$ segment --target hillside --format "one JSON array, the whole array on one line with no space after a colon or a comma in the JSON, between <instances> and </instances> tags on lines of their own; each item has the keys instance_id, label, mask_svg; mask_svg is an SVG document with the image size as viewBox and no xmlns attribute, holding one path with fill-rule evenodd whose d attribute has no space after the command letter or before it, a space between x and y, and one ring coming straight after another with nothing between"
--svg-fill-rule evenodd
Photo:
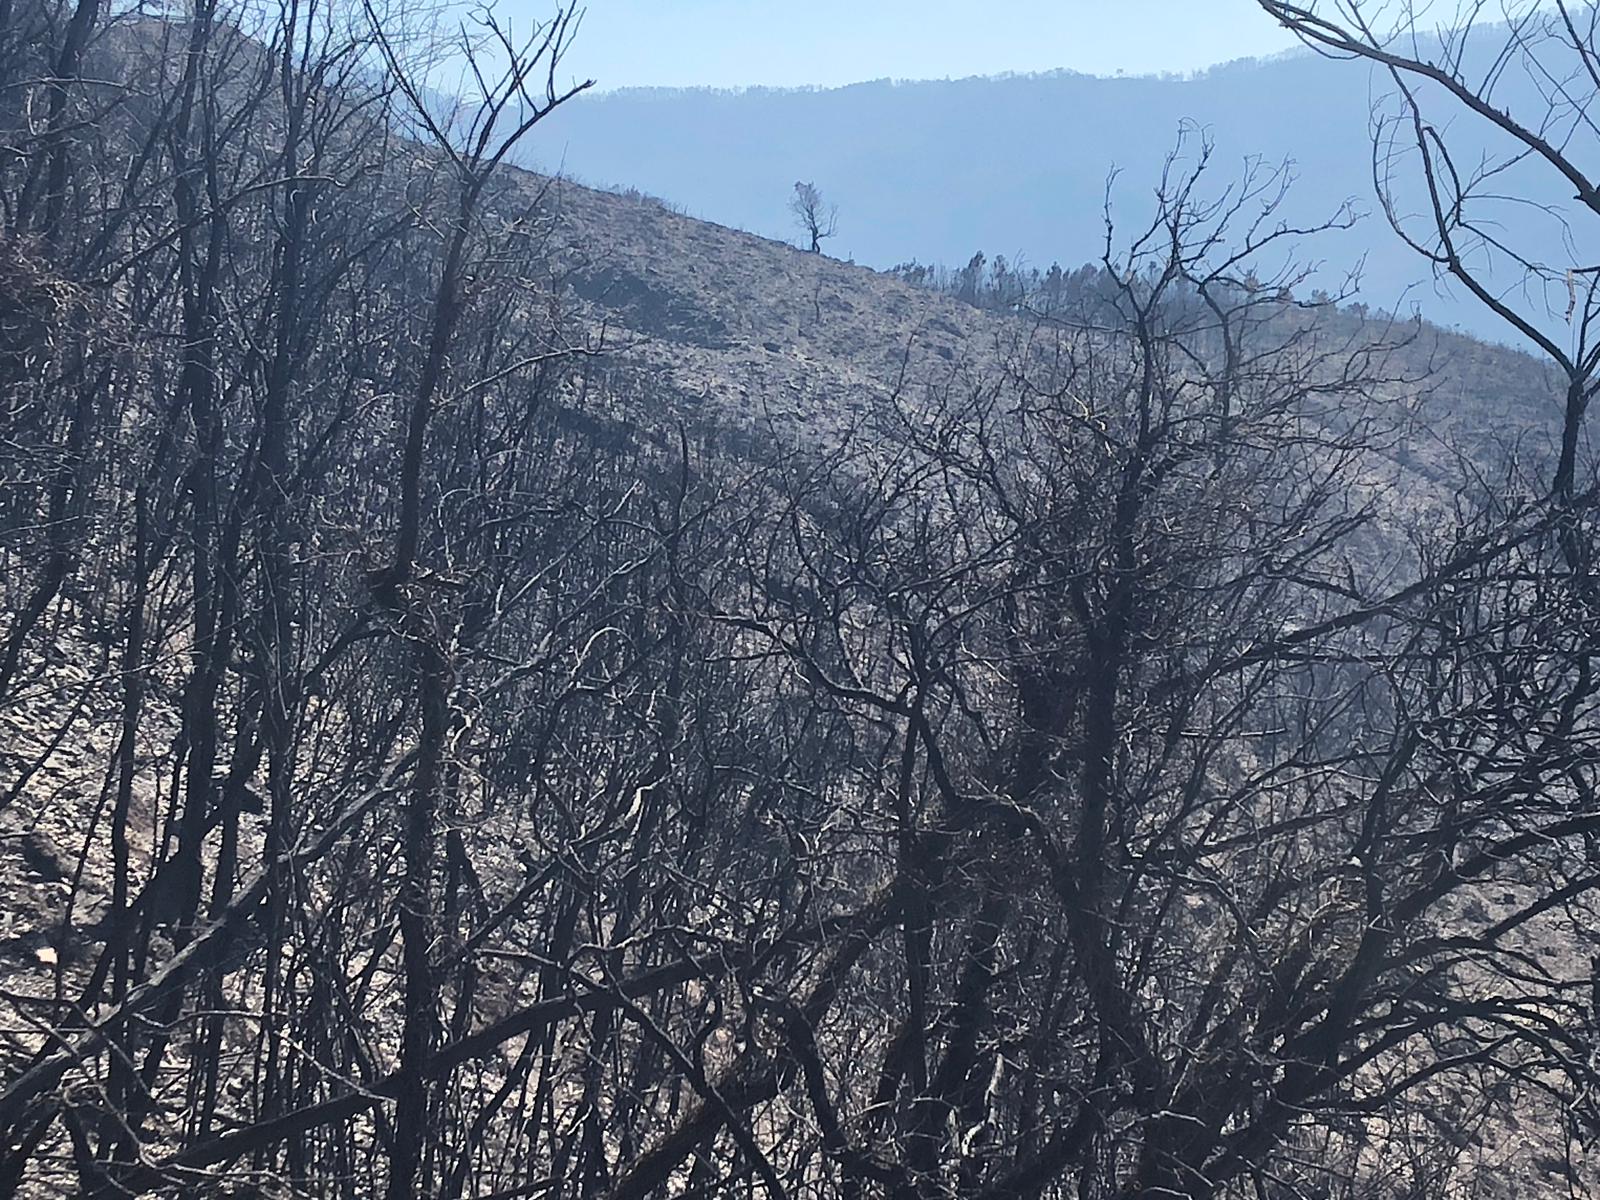
<instances>
[{"instance_id":1,"label":"hillside","mask_svg":"<svg viewBox=\"0 0 1600 1200\"><path fill-rule=\"evenodd\" d=\"M780 433L804 440L859 424L889 396L976 386L988 381L1051 321L1029 311L999 315L871 269L689 216L638 192L601 192L564 180L535 182L528 185L547 190L561 270L595 337L605 334L608 369L674 395L687 412L702 411L737 428L773 420ZM1560 382L1547 364L1528 354L1437 327L1324 306L1283 313L1282 324L1314 326L1325 345L1395 342L1390 371L1413 382L1395 392L1417 406L1407 437L1390 452L1396 494L1448 499L1462 482L1456 453L1466 453L1484 470L1511 453L1534 473L1551 460L1560 411Z\"/></svg>"},{"instance_id":2,"label":"hillside","mask_svg":"<svg viewBox=\"0 0 1600 1200\"><path fill-rule=\"evenodd\" d=\"M586 96L558 114L524 152L524 161L598 184L637 187L705 219L779 238L796 237L787 205L795 179L813 180L840 210L840 227L830 251L881 269L914 259L959 268L978 250L1043 270L1055 261L1068 270L1098 258L1104 237L1102 214L1113 170L1113 213L1121 222L1139 222L1181 129L1198 127L1214 139L1218 182L1243 172L1246 162L1289 163L1297 181L1283 214L1296 225L1328 220L1346 199L1368 215L1350 231L1317 239L1301 256L1325 263L1324 285L1336 290L1348 271L1361 267L1362 298L1375 307L1408 313L1416 306L1431 320L1501 341L1506 330L1457 287L1438 285L1394 235L1372 199L1373 161L1370 110L1394 90L1381 73L1306 53L1229 64L1190 78L1102 78L1068 73L936 81L876 81L828 90L626 90ZM1516 195L1494 209L1532 256L1563 271L1572 256L1560 216L1575 216L1569 189L1558 193L1534 171L1512 171L1502 191ZM1462 164L1505 147L1464 124L1453 130ZM1538 97L1536 82L1513 72L1505 82L1508 106ZM1556 290L1546 297L1553 328L1566 297ZM1579 223L1577 262L1594 257ZM1403 197L1402 212L1421 203L1414 187ZM1518 282L1502 263L1504 287Z\"/></svg>"},{"instance_id":3,"label":"hillside","mask_svg":"<svg viewBox=\"0 0 1600 1200\"><path fill-rule=\"evenodd\" d=\"M653 370L687 401L704 397L737 422L771 415L785 421L847 423L892 390L938 387L964 371L979 378L1041 323L1027 312L1002 316L857 264L803 252L788 244L689 216L637 191L597 191L567 180L535 181L528 186L547 190L566 281L594 331L606 330L618 369ZM1425 424L1443 438L1473 440L1488 456L1490 443L1532 437L1527 454L1550 453L1549 435L1558 416L1559 386L1546 365L1529 354L1443 329L1325 307L1286 319L1315 322L1332 339L1406 340L1399 369L1422 381L1416 392L1429 392Z\"/></svg>"},{"instance_id":4,"label":"hillside","mask_svg":"<svg viewBox=\"0 0 1600 1200\"><path fill-rule=\"evenodd\" d=\"M1543 1200L1592 1188L1600 1077L1593 966L1600 958L1600 621L1592 570L1600 477L1577 411L1540 360L1439 329L1315 303L1255 224L1212 203L1212 173L1176 178L1142 212L1154 231L1041 305L981 308L893 275L503 163L581 103L552 91L526 130L499 123L562 53L570 7L479 104L429 110L404 15L353 7L303 26L288 8L246 31L203 5L180 21L24 4L1 14L0 119L0 206L0 1145L0 1196L135 1195L630 1200L749 1195L852 1199Z\"/></svg>"}]
</instances>

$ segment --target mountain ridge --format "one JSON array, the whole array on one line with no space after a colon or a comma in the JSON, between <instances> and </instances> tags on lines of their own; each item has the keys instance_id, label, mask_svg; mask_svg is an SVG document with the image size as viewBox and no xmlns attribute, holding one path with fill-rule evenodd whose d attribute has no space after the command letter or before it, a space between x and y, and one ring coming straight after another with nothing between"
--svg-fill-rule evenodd
<instances>
[{"instance_id":1,"label":"mountain ridge","mask_svg":"<svg viewBox=\"0 0 1600 1200\"><path fill-rule=\"evenodd\" d=\"M1067 67L940 76L876 76L832 84L768 84L716 85L626 84L610 87L600 83L588 93L592 101L610 97L668 99L689 95L740 96L752 93L771 94L808 94L843 91L868 86L885 84L898 87L932 84L1071 78L1110 80L1118 79L1172 82L1195 82L1219 73L1308 56L1309 52L1299 47L1290 47L1272 54L1239 56L1188 71L1100 72Z\"/></svg>"},{"instance_id":2,"label":"mountain ridge","mask_svg":"<svg viewBox=\"0 0 1600 1200\"><path fill-rule=\"evenodd\" d=\"M1277 56L1235 60L1190 77L1094 76L1070 71L954 80L874 81L816 90L619 90L583 97L556 114L521 159L525 165L606 186L632 186L719 223L777 238L791 234L786 205L795 178L813 181L840 210L840 231L829 250L883 269L910 260L960 265L976 251L1019 256L1042 268L1054 260L1069 268L1097 258L1107 197L1119 222L1140 211L1184 125L1209 132L1219 181L1251 162L1289 165L1296 177L1283 216L1301 225L1321 223L1348 199L1367 214L1353 230L1323 239L1310 254L1325 260L1325 282L1364 266L1361 300L1404 313L1416 304L1431 321L1495 339L1512 338L1477 302L1433 281L1424 265L1393 236L1373 199L1369 113L1385 91L1380 77L1302 50ZM1539 254L1559 268L1571 252L1558 219L1523 213ZM1528 196L1559 213L1569 199L1530 179ZM1545 298L1551 327L1559 331L1564 295ZM1495 142L1467 141L1461 153L1496 149Z\"/></svg>"}]
</instances>

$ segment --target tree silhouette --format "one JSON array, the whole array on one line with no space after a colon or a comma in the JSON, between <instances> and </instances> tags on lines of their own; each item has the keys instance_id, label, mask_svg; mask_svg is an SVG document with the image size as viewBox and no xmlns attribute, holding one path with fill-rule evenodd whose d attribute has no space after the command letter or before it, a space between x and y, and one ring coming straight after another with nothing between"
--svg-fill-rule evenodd
<instances>
[{"instance_id":1,"label":"tree silhouette","mask_svg":"<svg viewBox=\"0 0 1600 1200\"><path fill-rule=\"evenodd\" d=\"M797 181L794 186L794 194L790 203L790 209L809 244L809 253L820 253L822 241L835 235L837 222L837 208L825 202L818 188L811 182Z\"/></svg>"}]
</instances>

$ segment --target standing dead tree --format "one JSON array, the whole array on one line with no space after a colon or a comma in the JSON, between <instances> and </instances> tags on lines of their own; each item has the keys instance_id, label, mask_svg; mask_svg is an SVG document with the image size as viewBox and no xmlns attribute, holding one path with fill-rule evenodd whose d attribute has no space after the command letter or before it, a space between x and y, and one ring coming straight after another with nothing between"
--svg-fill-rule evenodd
<instances>
[{"instance_id":1,"label":"standing dead tree","mask_svg":"<svg viewBox=\"0 0 1600 1200\"><path fill-rule=\"evenodd\" d=\"M1600 218L1600 163L1588 161L1600 88L1600 24L1593 6L1512 4L1500 25L1486 22L1479 6L1461 6L1449 23L1410 4L1382 5L1359 0L1306 4L1259 0L1265 12L1322 54L1371 63L1392 86L1392 102L1375 110L1376 181L1388 221L1413 250L1540 350L1561 370L1567 383L1560 451L1551 473L1552 494L1569 502L1578 486L1578 451L1583 420L1600 378L1600 264L1582 259L1559 261L1541 257L1520 233L1539 221ZM1490 148L1458 151L1457 116L1468 116ZM1569 214L1544 212L1529 192L1565 196L1570 189ZM1562 244L1593 251L1586 229L1569 229Z\"/></svg>"},{"instance_id":2,"label":"standing dead tree","mask_svg":"<svg viewBox=\"0 0 1600 1200\"><path fill-rule=\"evenodd\" d=\"M820 253L822 241L835 235L837 227L837 207L827 203L813 182L795 182L789 208L809 246L809 253Z\"/></svg>"},{"instance_id":3,"label":"standing dead tree","mask_svg":"<svg viewBox=\"0 0 1600 1200\"><path fill-rule=\"evenodd\" d=\"M0 509L7 724L2 832L49 879L15 889L27 931L0 954L0 1192L616 1197L749 1194L859 1198L1415 1196L1449 1181L1453 1137L1428 1122L1447 1094L1464 1121L1537 1091L1582 1117L1594 1067L1592 980L1536 953L1597 923L1595 608L1577 548L1592 540L1592 473L1577 439L1569 488L1524 488L1486 467L1464 497L1437 497L1404 539L1379 519L1395 507L1396 394L1415 391L1384 338L1295 299L1270 172L1207 200L1204 153L1171 163L1155 213L1019 335L1000 368L885 397L854 429L782 452L597 365L565 297L564 233L543 183L502 166L505 152L570 92L554 81L572 11L518 44L491 22L459 108L438 102L404 28L374 6L200 7L182 25L54 3L0 6L3 146L0 209L32 213L0 328ZM117 105L86 81L125 79Z\"/></svg>"},{"instance_id":4,"label":"standing dead tree","mask_svg":"<svg viewBox=\"0 0 1600 1200\"><path fill-rule=\"evenodd\" d=\"M437 1019L435 859L441 814L452 806L450 755L464 717L453 710L456 667L450 660L451 619L434 600L432 580L416 580L422 535L428 433L441 390L452 378L451 353L473 284L468 252L481 231L479 210L501 164L543 118L589 86L589 81L558 89L557 72L579 15L574 8L560 9L520 45L488 14L483 22L505 64L498 73L464 35L466 69L476 83L475 106L446 120L436 117L422 86L368 6L376 38L389 71L452 178L455 208L447 225L421 359L410 399L399 484L399 507L392 557L368 582L376 603L401 614L397 631L413 646L420 726L415 767L404 818L403 856L405 875L399 900L399 929L404 966L404 1026L399 1090L387 1193L394 1200L413 1197L427 1141L429 1093L424 1071L433 1052ZM455 373L454 382L470 389L472 382Z\"/></svg>"},{"instance_id":5,"label":"standing dead tree","mask_svg":"<svg viewBox=\"0 0 1600 1200\"><path fill-rule=\"evenodd\" d=\"M1443 11L1354 0L1298 3L1261 0L1262 9L1319 54L1367 65L1387 86L1388 96L1374 108L1375 182L1388 221L1411 249L1540 351L1561 372L1560 431L1540 489L1496 535L1479 534L1466 560L1470 579L1453 585L1471 626L1523 630L1530 643L1549 646L1549 673L1527 662L1508 670L1509 693L1481 678L1461 695L1483 697L1470 734L1466 711L1441 712L1438 696L1415 711L1429 715L1411 736L1434 752L1443 738L1478 747L1482 762L1452 768L1440 802L1471 805L1467 797L1494 798L1476 817L1481 826L1506 821L1524 799L1564 814L1551 828L1538 869L1563 882L1546 906L1561 913L1559 939L1580 957L1592 947L1584 917L1594 850L1587 834L1565 838L1593 821L1594 788L1583 772L1567 775L1528 765L1528 795L1507 795L1501 756L1511 741L1526 737L1530 716L1557 745L1592 737L1595 718L1591 674L1595 547L1595 463L1587 452L1587 416L1600 382L1600 271L1592 260L1594 219L1600 212L1592 129L1600 98L1600 19L1593 5L1513 4L1500 7L1491 22L1482 5L1461 5ZM1548 1096L1587 1151L1597 1129L1592 1104L1593 1004L1568 1008L1558 1037L1547 1029L1528 1037L1539 1066L1527 1083ZM1506 659L1505 644L1480 646L1478 666L1457 659L1458 668L1472 675ZM1569 976L1558 986L1577 998L1594 980ZM1440 873L1447 878L1461 854L1452 849ZM1529 695L1542 697L1542 710L1522 706ZM1558 630L1563 619L1576 631L1574 641ZM1441 646L1436 674L1453 655ZM1479 1019L1495 1022L1487 1005Z\"/></svg>"}]
</instances>

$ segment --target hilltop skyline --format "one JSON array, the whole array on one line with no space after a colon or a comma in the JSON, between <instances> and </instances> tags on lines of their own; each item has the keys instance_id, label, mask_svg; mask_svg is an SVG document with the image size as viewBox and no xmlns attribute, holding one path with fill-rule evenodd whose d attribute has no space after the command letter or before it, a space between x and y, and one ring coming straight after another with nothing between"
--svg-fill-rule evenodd
<instances>
[{"instance_id":1,"label":"hilltop skyline","mask_svg":"<svg viewBox=\"0 0 1600 1200\"><path fill-rule=\"evenodd\" d=\"M973 8L953 0L876 0L870 5L834 0L814 0L800 21L786 7L740 0L682 0L669 6L651 0L596 0L586 6L581 33L562 67L574 77L592 77L604 91L641 87L830 87L877 79L936 79L1065 69L1095 75L1187 73L1236 59L1276 53L1299 44L1265 17L1253 0L1208 0L1202 6L1177 0L1128 0L1113 6L1089 0L1013 0L975 15ZM544 4L523 0L510 12L523 26L545 15Z\"/></svg>"}]
</instances>

